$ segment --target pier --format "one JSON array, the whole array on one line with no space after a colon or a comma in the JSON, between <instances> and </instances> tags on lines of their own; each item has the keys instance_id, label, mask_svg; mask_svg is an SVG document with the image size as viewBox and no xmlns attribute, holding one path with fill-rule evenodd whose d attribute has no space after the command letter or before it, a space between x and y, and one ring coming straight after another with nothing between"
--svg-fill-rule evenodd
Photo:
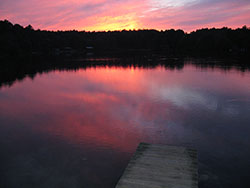
<instances>
[{"instance_id":1,"label":"pier","mask_svg":"<svg viewBox=\"0 0 250 188\"><path fill-rule=\"evenodd\" d=\"M131 159L124 172L115 188L198 188L198 178L197 151L194 149L182 147L163 145L148 144L146 143L140 143L135 153Z\"/></svg>"}]
</instances>

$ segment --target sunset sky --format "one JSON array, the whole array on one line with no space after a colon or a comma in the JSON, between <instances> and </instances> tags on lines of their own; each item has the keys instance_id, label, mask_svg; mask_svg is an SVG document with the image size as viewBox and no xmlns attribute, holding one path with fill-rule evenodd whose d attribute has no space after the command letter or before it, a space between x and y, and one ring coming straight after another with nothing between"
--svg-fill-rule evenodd
<instances>
[{"instance_id":1,"label":"sunset sky","mask_svg":"<svg viewBox=\"0 0 250 188\"><path fill-rule=\"evenodd\" d=\"M75 29L79 30L94 31L132 29L154 29L163 30L172 28L177 29L182 29L187 32L206 27L222 27L224 26L234 28L241 27L244 25L250 26L250 0L52 0L0 0L0 20L7 19L13 23L17 23L24 26L30 24L36 29L59 30L71 30Z\"/></svg>"}]
</instances>

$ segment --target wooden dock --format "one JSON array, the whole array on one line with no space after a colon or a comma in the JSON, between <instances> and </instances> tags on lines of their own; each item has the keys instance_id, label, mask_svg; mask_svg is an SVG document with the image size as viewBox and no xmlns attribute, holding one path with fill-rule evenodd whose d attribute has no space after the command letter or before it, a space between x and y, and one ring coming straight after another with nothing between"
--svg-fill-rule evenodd
<instances>
[{"instance_id":1,"label":"wooden dock","mask_svg":"<svg viewBox=\"0 0 250 188\"><path fill-rule=\"evenodd\" d=\"M141 143L138 147L134 155L130 161L118 183L115 188L198 188L198 182L197 155L197 151L193 149L182 147L171 146L163 145L156 145Z\"/></svg>"}]
</instances>

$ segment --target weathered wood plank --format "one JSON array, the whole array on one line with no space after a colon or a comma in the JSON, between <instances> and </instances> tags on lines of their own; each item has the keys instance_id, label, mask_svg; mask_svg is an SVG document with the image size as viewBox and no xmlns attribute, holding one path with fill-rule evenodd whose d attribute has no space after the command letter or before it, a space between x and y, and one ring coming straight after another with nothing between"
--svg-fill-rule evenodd
<instances>
[{"instance_id":1,"label":"weathered wood plank","mask_svg":"<svg viewBox=\"0 0 250 188\"><path fill-rule=\"evenodd\" d=\"M197 157L197 151L193 149L182 147L171 146L163 145L156 145L141 143L138 147L134 155L131 159L122 176L115 188L143 188L141 187L150 188L198 188Z\"/></svg>"}]
</instances>

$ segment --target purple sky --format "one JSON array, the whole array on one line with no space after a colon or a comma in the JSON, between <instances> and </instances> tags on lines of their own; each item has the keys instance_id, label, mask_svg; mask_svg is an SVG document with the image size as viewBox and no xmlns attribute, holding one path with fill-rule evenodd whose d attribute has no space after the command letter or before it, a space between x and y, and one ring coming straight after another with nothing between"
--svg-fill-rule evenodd
<instances>
[{"instance_id":1,"label":"purple sky","mask_svg":"<svg viewBox=\"0 0 250 188\"><path fill-rule=\"evenodd\" d=\"M70 30L74 29L81 30L98 30L96 31L105 30L138 29L154 29L163 30L172 28L177 29L182 29L188 32L201 28L208 27L222 27L224 26L234 28L241 27L244 25L250 26L250 0L136 0L61 0L0 0L0 20L6 19L14 23L20 24L24 26L30 24L36 29L61 30Z\"/></svg>"}]
</instances>

